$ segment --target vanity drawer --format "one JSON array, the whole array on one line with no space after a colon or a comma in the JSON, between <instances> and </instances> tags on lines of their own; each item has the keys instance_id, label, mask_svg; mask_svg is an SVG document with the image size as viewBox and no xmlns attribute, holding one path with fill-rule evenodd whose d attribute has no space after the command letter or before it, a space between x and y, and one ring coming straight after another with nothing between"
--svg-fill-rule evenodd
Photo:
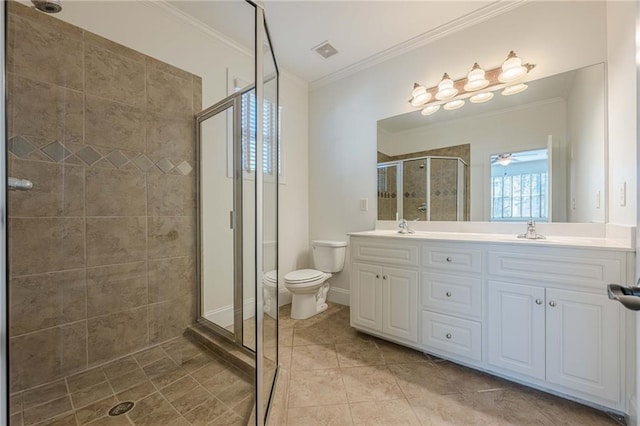
<instances>
[{"instance_id":1,"label":"vanity drawer","mask_svg":"<svg viewBox=\"0 0 640 426\"><path fill-rule=\"evenodd\" d=\"M448 246L438 246L428 245L422 247L422 266L425 268L436 268L449 271L462 272L481 272L482 266L482 251L478 249L456 248Z\"/></svg>"},{"instance_id":2,"label":"vanity drawer","mask_svg":"<svg viewBox=\"0 0 640 426\"><path fill-rule=\"evenodd\" d=\"M422 272L422 295L421 299L423 307L436 311L448 314L458 315L479 320L481 318L482 306L482 279L453 275L428 272Z\"/></svg>"},{"instance_id":3,"label":"vanity drawer","mask_svg":"<svg viewBox=\"0 0 640 426\"><path fill-rule=\"evenodd\" d=\"M423 310L421 313L422 330L421 339L422 344L435 349L457 355L463 356L470 359L481 361L481 324L478 322L460 319Z\"/></svg>"},{"instance_id":4,"label":"vanity drawer","mask_svg":"<svg viewBox=\"0 0 640 426\"><path fill-rule=\"evenodd\" d=\"M504 277L511 277L543 282L561 282L577 285L581 287L589 287L604 288L602 285L613 282L623 282L621 260L609 258L604 254L600 256L572 256L565 252L558 251L556 255L543 255L520 252L505 252L489 251L488 256L488 274Z\"/></svg>"},{"instance_id":5,"label":"vanity drawer","mask_svg":"<svg viewBox=\"0 0 640 426\"><path fill-rule=\"evenodd\" d=\"M381 243L376 243L368 239L353 239L351 242L352 252L352 256L354 260L364 261L374 263L381 263L394 265L413 266L418 266L418 246L414 244L403 244Z\"/></svg>"}]
</instances>

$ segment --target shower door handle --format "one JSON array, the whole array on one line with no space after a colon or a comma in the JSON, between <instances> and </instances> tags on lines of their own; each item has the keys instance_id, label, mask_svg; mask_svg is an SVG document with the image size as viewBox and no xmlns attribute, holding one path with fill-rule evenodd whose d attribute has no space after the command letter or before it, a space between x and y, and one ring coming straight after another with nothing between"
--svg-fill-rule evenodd
<instances>
[{"instance_id":1,"label":"shower door handle","mask_svg":"<svg viewBox=\"0 0 640 426\"><path fill-rule=\"evenodd\" d=\"M12 190L27 191L33 189L33 184L30 180L17 178L13 177L7 177L7 189Z\"/></svg>"}]
</instances>

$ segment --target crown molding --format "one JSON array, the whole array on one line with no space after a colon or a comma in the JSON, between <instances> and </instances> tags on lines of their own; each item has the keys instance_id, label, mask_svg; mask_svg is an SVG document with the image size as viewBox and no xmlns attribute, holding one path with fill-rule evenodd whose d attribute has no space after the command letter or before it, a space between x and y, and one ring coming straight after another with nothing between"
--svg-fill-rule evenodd
<instances>
[{"instance_id":1,"label":"crown molding","mask_svg":"<svg viewBox=\"0 0 640 426\"><path fill-rule=\"evenodd\" d=\"M177 8L166 0L138 0L139 2L148 6L158 8L178 19L186 23L208 36L215 39L245 55L249 56L253 56L253 51L240 44L222 33L214 29L210 26Z\"/></svg>"},{"instance_id":2,"label":"crown molding","mask_svg":"<svg viewBox=\"0 0 640 426\"><path fill-rule=\"evenodd\" d=\"M482 22L511 10L530 0L499 0L482 8L454 20L380 52L325 76L311 82L309 86L311 92L317 89L373 66L443 38L450 34L454 33Z\"/></svg>"}]
</instances>

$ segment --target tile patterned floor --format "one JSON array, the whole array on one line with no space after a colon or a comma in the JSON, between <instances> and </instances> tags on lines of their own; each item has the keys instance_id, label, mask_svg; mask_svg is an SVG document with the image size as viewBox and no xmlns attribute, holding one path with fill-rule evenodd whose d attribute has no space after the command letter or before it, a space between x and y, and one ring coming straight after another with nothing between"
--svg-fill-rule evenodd
<instances>
[{"instance_id":1,"label":"tile patterned floor","mask_svg":"<svg viewBox=\"0 0 640 426\"><path fill-rule=\"evenodd\" d=\"M281 426L348 425L617 425L625 423L597 410L433 357L426 356L419 352L356 332L349 325L349 308L331 304L326 312L306 320L298 321L290 318L288 306L282 309L280 324L280 356L281 372L269 424Z\"/></svg>"},{"instance_id":2,"label":"tile patterned floor","mask_svg":"<svg viewBox=\"0 0 640 426\"><path fill-rule=\"evenodd\" d=\"M332 304L327 311L308 320L291 320L289 306L282 308L279 335L281 369L270 419L269 426L358 425L581 425L621 425L622 421L597 410L479 372L357 332L349 326L349 308ZM189 425L245 425L251 413L253 402L253 386L250 378L213 354L182 337L168 343L136 354L105 366L12 396L11 401L11 426L122 425L176 426ZM118 401L136 401L136 406L127 415L108 417L107 412Z\"/></svg>"},{"instance_id":3,"label":"tile patterned floor","mask_svg":"<svg viewBox=\"0 0 640 426\"><path fill-rule=\"evenodd\" d=\"M10 426L48 425L65 426L70 425L113 426L128 425L170 426L193 425L245 425L253 407L253 381L242 372L214 355L206 349L183 338L178 338L167 343L138 353L110 364L33 389L12 396ZM125 415L111 417L106 414L110 408L122 401L135 401L135 407Z\"/></svg>"}]
</instances>

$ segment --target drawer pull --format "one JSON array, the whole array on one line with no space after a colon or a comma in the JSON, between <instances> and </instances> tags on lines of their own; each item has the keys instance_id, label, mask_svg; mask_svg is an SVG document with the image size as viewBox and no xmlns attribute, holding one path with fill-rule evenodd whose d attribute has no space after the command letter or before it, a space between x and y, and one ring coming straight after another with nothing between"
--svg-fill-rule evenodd
<instances>
[{"instance_id":1,"label":"drawer pull","mask_svg":"<svg viewBox=\"0 0 640 426\"><path fill-rule=\"evenodd\" d=\"M452 295L451 291L447 291L446 294L447 297L451 297Z\"/></svg>"},{"instance_id":2,"label":"drawer pull","mask_svg":"<svg viewBox=\"0 0 640 426\"><path fill-rule=\"evenodd\" d=\"M535 302L537 305L541 305L543 303L541 299L536 299Z\"/></svg>"},{"instance_id":3,"label":"drawer pull","mask_svg":"<svg viewBox=\"0 0 640 426\"><path fill-rule=\"evenodd\" d=\"M444 336L448 339L451 339L452 338L452 334L450 333L448 333Z\"/></svg>"},{"instance_id":4,"label":"drawer pull","mask_svg":"<svg viewBox=\"0 0 640 426\"><path fill-rule=\"evenodd\" d=\"M549 302L549 306L554 307L558 304L556 302L552 300L552 301Z\"/></svg>"},{"instance_id":5,"label":"drawer pull","mask_svg":"<svg viewBox=\"0 0 640 426\"><path fill-rule=\"evenodd\" d=\"M452 258L450 256L446 258L446 262L450 262L448 263L452 262Z\"/></svg>"}]
</instances>

